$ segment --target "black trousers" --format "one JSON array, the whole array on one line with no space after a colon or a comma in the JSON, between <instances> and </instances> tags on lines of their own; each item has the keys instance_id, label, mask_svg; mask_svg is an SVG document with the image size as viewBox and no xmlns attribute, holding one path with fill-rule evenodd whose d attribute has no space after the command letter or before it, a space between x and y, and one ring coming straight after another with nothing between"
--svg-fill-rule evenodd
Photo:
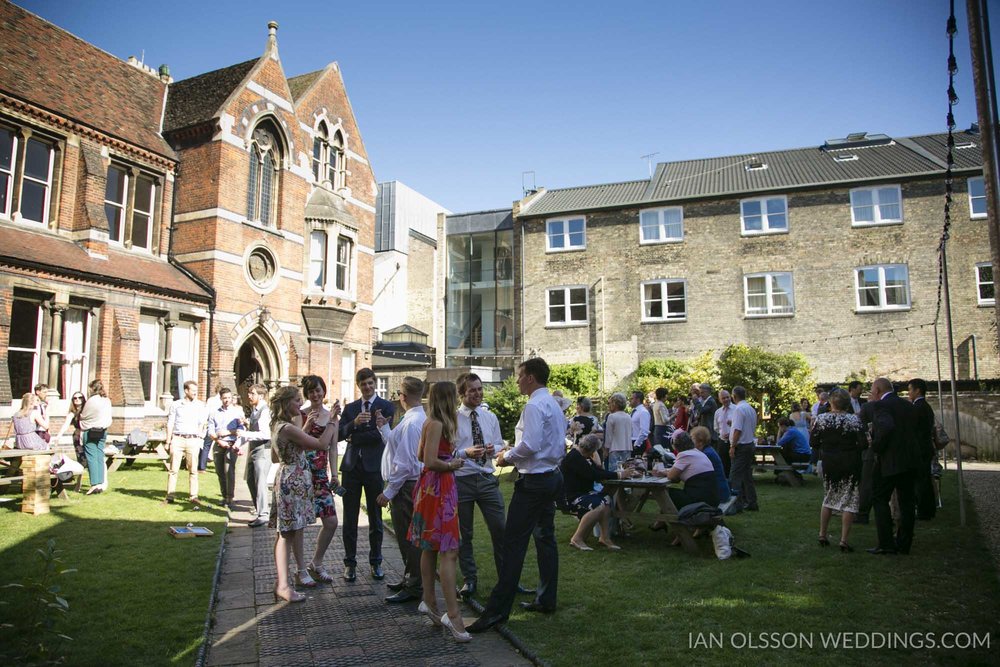
<instances>
[{"instance_id":1,"label":"black trousers","mask_svg":"<svg viewBox=\"0 0 1000 667\"><path fill-rule=\"evenodd\" d=\"M405 482L393 498L390 505L391 520L397 543L404 565L404 584L408 591L415 593L421 592L422 587L420 567L421 550L406 538L413 516L413 493L417 480L411 480Z\"/></svg>"},{"instance_id":2,"label":"black trousers","mask_svg":"<svg viewBox=\"0 0 1000 667\"><path fill-rule=\"evenodd\" d=\"M911 471L887 476L875 475L873 505L878 536L878 546L883 549L909 553L912 544L915 522L915 474ZM900 522L894 538L893 531L893 524L889 502L894 491L897 495L900 514Z\"/></svg>"},{"instance_id":3,"label":"black trousers","mask_svg":"<svg viewBox=\"0 0 1000 667\"><path fill-rule=\"evenodd\" d=\"M862 457L862 475L859 490L859 506L857 516L863 517L866 522L873 505L875 479L876 475L874 463L874 451L869 447L864 450Z\"/></svg>"},{"instance_id":4,"label":"black trousers","mask_svg":"<svg viewBox=\"0 0 1000 667\"><path fill-rule=\"evenodd\" d=\"M917 472L915 476L915 490L917 513L918 519L927 520L932 519L936 515L937 501L932 478L931 468L932 462L928 459Z\"/></svg>"},{"instance_id":5,"label":"black trousers","mask_svg":"<svg viewBox=\"0 0 1000 667\"><path fill-rule=\"evenodd\" d=\"M536 602L545 608L552 609L556 608L558 577L558 552L554 529L555 500L562 491L562 474L557 469L547 473L523 475L516 481L508 510L503 540L501 569L498 578L498 582L492 591L484 612L483 617L508 617L512 608L523 567L529 540L534 533L539 573L539 583Z\"/></svg>"},{"instance_id":6,"label":"black trousers","mask_svg":"<svg viewBox=\"0 0 1000 667\"><path fill-rule=\"evenodd\" d=\"M376 500L383 490L383 482L380 471L366 472L359 466L354 469L342 471L342 483L346 491L343 497L344 517L342 531L342 535L345 552L344 563L348 566L357 566L356 558L358 527L362 490L364 491L369 524L369 539L370 545L369 560L370 564L380 564L382 560L383 525L380 507Z\"/></svg>"}]
</instances>

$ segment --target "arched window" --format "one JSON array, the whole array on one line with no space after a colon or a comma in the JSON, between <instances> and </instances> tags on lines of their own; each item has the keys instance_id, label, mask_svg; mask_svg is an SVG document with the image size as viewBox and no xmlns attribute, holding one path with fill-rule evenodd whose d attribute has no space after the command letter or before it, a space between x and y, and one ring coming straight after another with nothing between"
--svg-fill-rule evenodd
<instances>
[{"instance_id":1,"label":"arched window","mask_svg":"<svg viewBox=\"0 0 1000 667\"><path fill-rule=\"evenodd\" d=\"M326 183L332 189L336 190L344 186L344 141L342 133L338 130L330 137L329 131L325 122L320 122L314 142L312 164L314 179L317 183Z\"/></svg>"},{"instance_id":2,"label":"arched window","mask_svg":"<svg viewBox=\"0 0 1000 667\"><path fill-rule=\"evenodd\" d=\"M267 225L274 225L275 202L278 190L279 168L281 161L280 146L276 137L267 126L259 126L253 132L251 141L247 215L250 220Z\"/></svg>"}]
</instances>

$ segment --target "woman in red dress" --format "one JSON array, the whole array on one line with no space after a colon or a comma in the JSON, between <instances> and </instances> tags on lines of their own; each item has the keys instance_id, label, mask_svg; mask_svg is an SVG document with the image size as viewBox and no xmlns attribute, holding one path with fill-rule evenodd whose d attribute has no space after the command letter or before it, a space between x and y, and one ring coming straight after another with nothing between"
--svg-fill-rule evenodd
<instances>
[{"instance_id":1,"label":"woman in red dress","mask_svg":"<svg viewBox=\"0 0 1000 667\"><path fill-rule=\"evenodd\" d=\"M461 642L471 641L471 636L465 629L459 608L455 583L457 558L460 540L457 492L454 471L464 465L464 460L453 458L453 442L457 429L456 411L458 402L456 386L450 382L439 382L434 384L429 397L429 414L422 431L418 455L424 466L414 491L413 516L407 538L422 550L421 565L423 600L419 606L420 612L429 616L434 624L448 627L455 639ZM441 557L440 581L448 612L439 617L436 603L435 574L439 552Z\"/></svg>"}]
</instances>

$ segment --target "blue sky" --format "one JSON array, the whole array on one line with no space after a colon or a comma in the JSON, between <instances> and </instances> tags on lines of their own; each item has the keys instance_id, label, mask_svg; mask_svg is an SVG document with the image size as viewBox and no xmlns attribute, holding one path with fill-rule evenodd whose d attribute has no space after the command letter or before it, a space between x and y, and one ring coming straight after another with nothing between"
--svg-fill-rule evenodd
<instances>
[{"instance_id":1,"label":"blue sky","mask_svg":"<svg viewBox=\"0 0 1000 667\"><path fill-rule=\"evenodd\" d=\"M151 66L167 63L178 80L262 54L270 18L279 21L279 49L286 75L293 76L339 61L377 180L399 180L455 212L508 206L521 195L522 172L534 171L536 185L553 188L646 178L645 154L656 153L655 162L808 146L858 130L903 136L944 131L947 86L945 26L949 4L944 0L732 1L614 2L395 2L363 3L288 1L130 3L93 0L17 0L19 4L118 57L143 54ZM957 121L962 129L976 120L963 1L957 3L960 31L955 42L959 65ZM1000 0L989 0L992 23L1000 22Z\"/></svg>"}]
</instances>

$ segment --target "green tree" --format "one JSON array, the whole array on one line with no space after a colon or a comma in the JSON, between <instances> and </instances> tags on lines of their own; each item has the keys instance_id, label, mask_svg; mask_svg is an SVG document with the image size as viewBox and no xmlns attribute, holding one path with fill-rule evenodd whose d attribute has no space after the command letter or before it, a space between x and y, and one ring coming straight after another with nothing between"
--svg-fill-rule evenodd
<instances>
[{"instance_id":1,"label":"green tree","mask_svg":"<svg viewBox=\"0 0 1000 667\"><path fill-rule=\"evenodd\" d=\"M643 360L639 365L632 380L625 389L641 391L646 394L660 387L666 388L669 396L688 395L692 383L708 383L718 388L719 375L713 351L706 351L697 357L687 360L663 358L654 358Z\"/></svg>"},{"instance_id":2,"label":"green tree","mask_svg":"<svg viewBox=\"0 0 1000 667\"><path fill-rule=\"evenodd\" d=\"M489 388L484 392L484 402L488 404L490 410L497 416L503 437L509 442L514 441L514 431L522 411L527 401L527 397L521 394L517 386L516 378L512 375L497 387Z\"/></svg>"},{"instance_id":3,"label":"green tree","mask_svg":"<svg viewBox=\"0 0 1000 667\"><path fill-rule=\"evenodd\" d=\"M771 352L762 348L738 344L727 347L721 354L718 361L721 385L729 389L736 385L745 386L750 404L759 410L765 393L770 397L771 414L788 413L793 403L805 396L811 396L815 385L814 369L809 365L804 355L798 352L782 353Z\"/></svg>"},{"instance_id":4,"label":"green tree","mask_svg":"<svg viewBox=\"0 0 1000 667\"><path fill-rule=\"evenodd\" d=\"M548 386L551 391L561 390L566 398L573 399L579 396L591 396L599 392L599 372L595 364L589 362L581 363L555 364L551 365Z\"/></svg>"}]
</instances>

